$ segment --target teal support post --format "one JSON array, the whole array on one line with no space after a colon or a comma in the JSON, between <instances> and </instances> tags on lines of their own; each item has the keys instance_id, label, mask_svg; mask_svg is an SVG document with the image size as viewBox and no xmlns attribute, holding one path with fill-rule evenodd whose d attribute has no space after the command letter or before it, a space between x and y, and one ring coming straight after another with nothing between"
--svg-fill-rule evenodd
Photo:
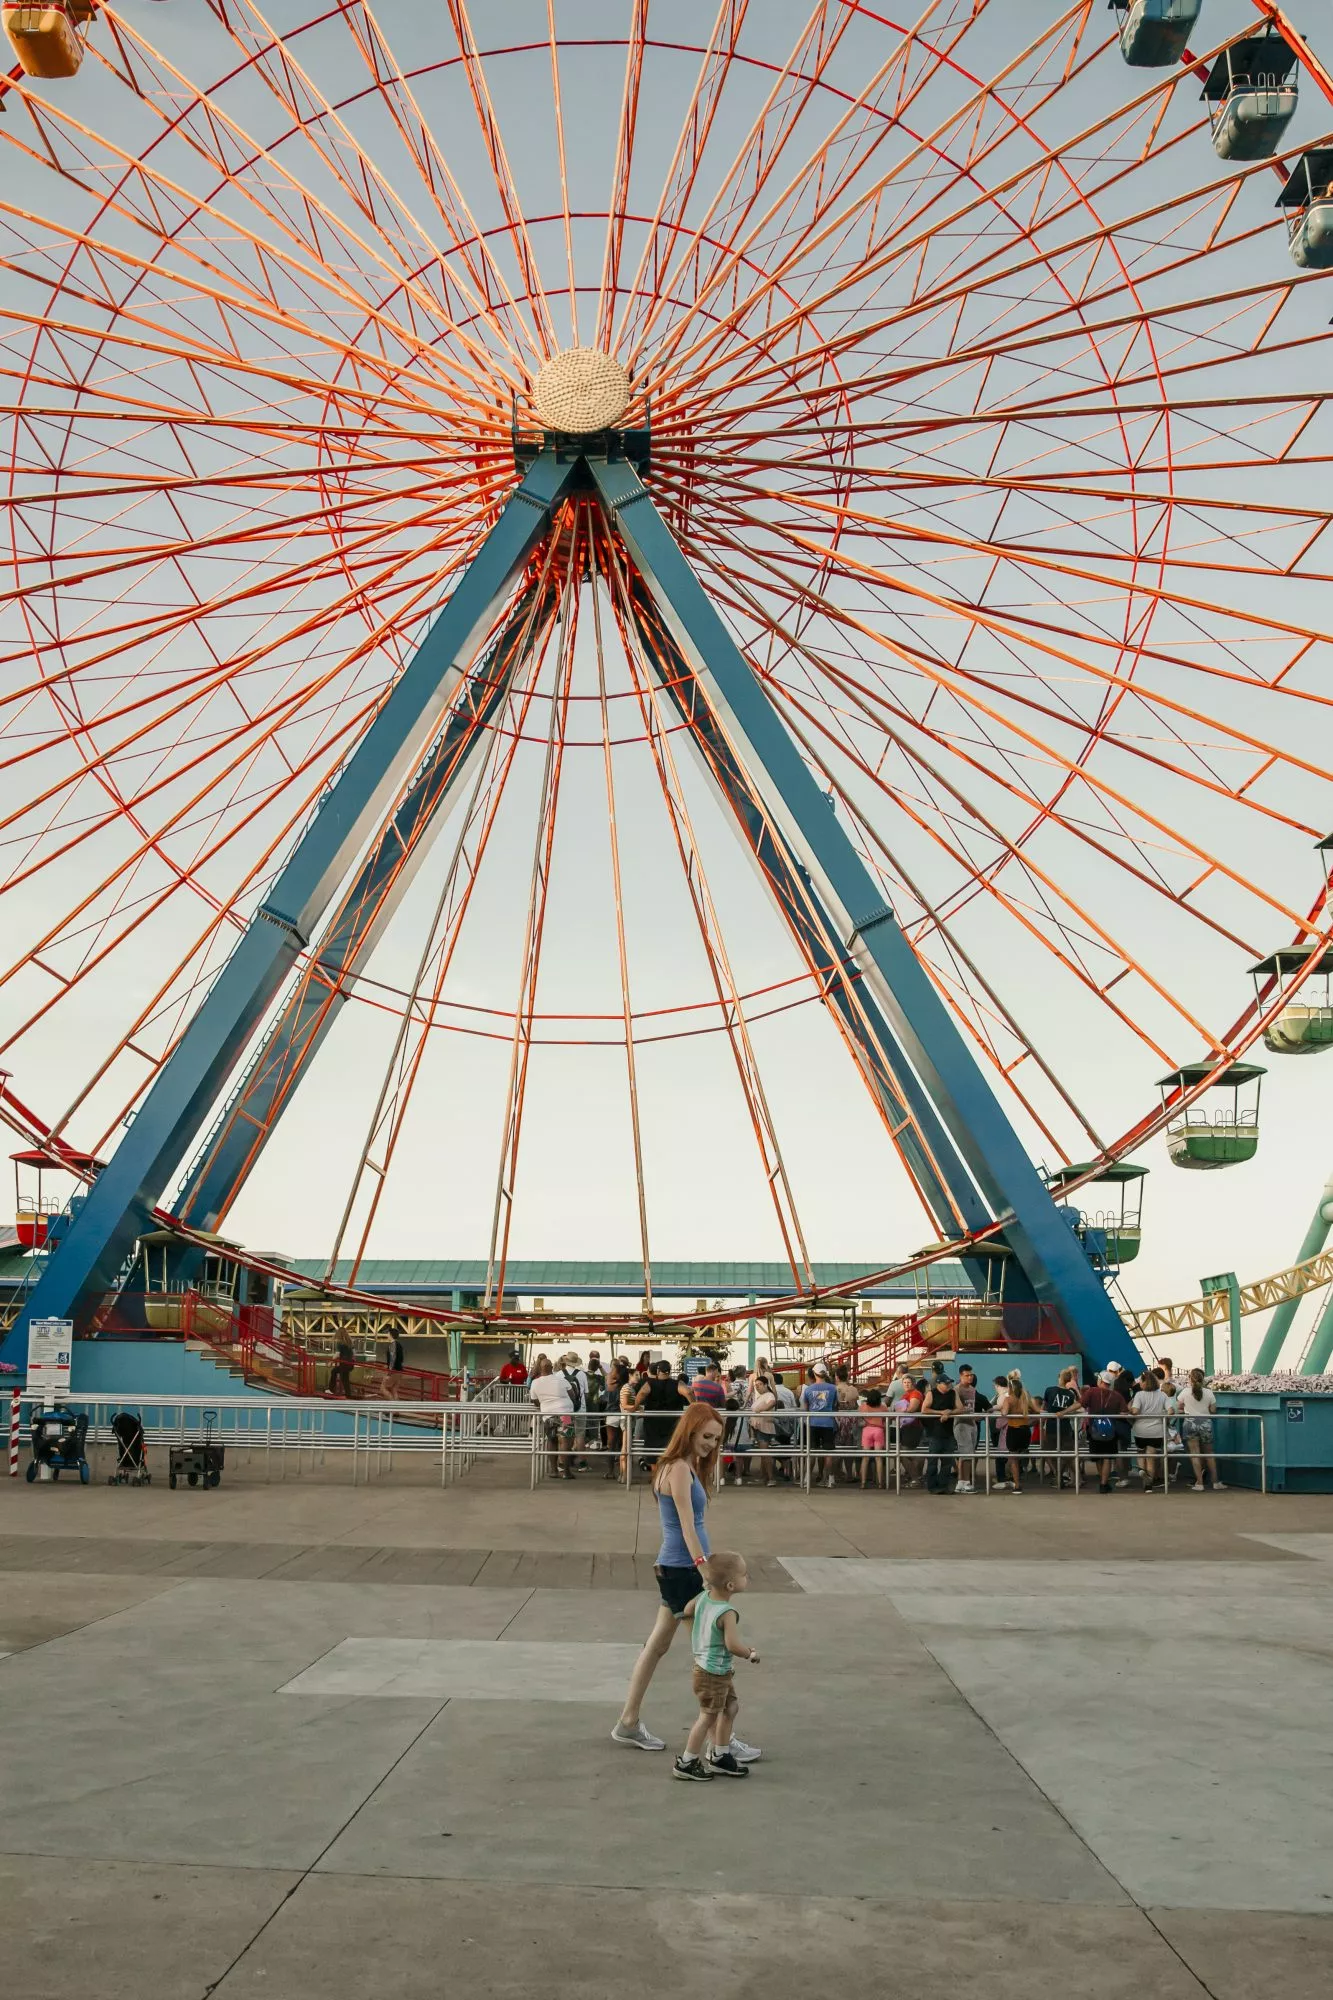
<instances>
[{"instance_id":1,"label":"teal support post","mask_svg":"<svg viewBox=\"0 0 1333 2000\"><path fill-rule=\"evenodd\" d=\"M1201 1291L1205 1298L1223 1294L1227 1297L1230 1334L1230 1368L1233 1373L1239 1373L1242 1367L1241 1352L1241 1323L1239 1285L1235 1272L1226 1272L1201 1279ZM1204 1369L1207 1374L1214 1373L1214 1355L1213 1322L1204 1325Z\"/></svg>"},{"instance_id":2,"label":"teal support post","mask_svg":"<svg viewBox=\"0 0 1333 2000\"><path fill-rule=\"evenodd\" d=\"M1279 1305L1274 1312L1254 1360L1254 1373L1273 1373L1302 1300L1298 1296ZM1324 1247L1333 1224L1333 1175L1325 1185L1315 1212L1302 1243L1296 1262L1302 1263L1319 1254ZM1305 1364L1305 1372L1323 1372L1309 1369L1310 1355L1315 1351L1313 1342ZM1315 1333L1315 1341L1319 1341L1324 1315ZM1333 1327L1329 1337L1333 1340ZM1328 1349L1323 1358L1328 1359Z\"/></svg>"},{"instance_id":3,"label":"teal support post","mask_svg":"<svg viewBox=\"0 0 1333 2000\"><path fill-rule=\"evenodd\" d=\"M1313 1336L1300 1371L1306 1375L1324 1374L1333 1355L1333 1291L1331 1291L1317 1321Z\"/></svg>"},{"instance_id":4,"label":"teal support post","mask_svg":"<svg viewBox=\"0 0 1333 2000\"><path fill-rule=\"evenodd\" d=\"M756 1366L757 1354L757 1322L752 1316L747 1323L747 1365L752 1374ZM756 1302L755 1294L750 1294L748 1299L748 1303L752 1308Z\"/></svg>"},{"instance_id":5,"label":"teal support post","mask_svg":"<svg viewBox=\"0 0 1333 2000\"><path fill-rule=\"evenodd\" d=\"M449 1371L454 1374L461 1373L463 1362L462 1329L456 1326L451 1326L448 1333ZM462 1310L462 1295L460 1290L455 1289L452 1294L452 1306L455 1311Z\"/></svg>"}]
</instances>

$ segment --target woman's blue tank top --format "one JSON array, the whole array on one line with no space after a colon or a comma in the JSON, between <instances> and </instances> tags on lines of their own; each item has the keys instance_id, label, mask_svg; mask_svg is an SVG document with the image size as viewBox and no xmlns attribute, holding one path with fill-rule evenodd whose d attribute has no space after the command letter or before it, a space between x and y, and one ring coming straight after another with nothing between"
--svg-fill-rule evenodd
<instances>
[{"instance_id":1,"label":"woman's blue tank top","mask_svg":"<svg viewBox=\"0 0 1333 2000\"><path fill-rule=\"evenodd\" d=\"M662 1533L662 1543L657 1558L657 1565L667 1567L693 1567L694 1560L684 1539L676 1503L668 1491L658 1491L657 1496ZM697 1475L692 1473L691 1497L695 1533L705 1554L710 1553L710 1546L704 1523L706 1500L705 1490Z\"/></svg>"}]
</instances>

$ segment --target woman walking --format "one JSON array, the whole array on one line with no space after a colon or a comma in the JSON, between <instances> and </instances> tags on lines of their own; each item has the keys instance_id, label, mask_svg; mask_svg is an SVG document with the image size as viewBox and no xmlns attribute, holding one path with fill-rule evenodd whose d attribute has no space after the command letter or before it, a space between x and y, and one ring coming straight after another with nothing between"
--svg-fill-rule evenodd
<instances>
[{"instance_id":1,"label":"woman walking","mask_svg":"<svg viewBox=\"0 0 1333 2000\"><path fill-rule=\"evenodd\" d=\"M1018 1370L1012 1370L1005 1379L1005 1389L1000 1401L1000 1408L1006 1420L1006 1445L1009 1488L1013 1494L1021 1494L1023 1469L1031 1448L1033 1421L1041 1406L1028 1394Z\"/></svg>"},{"instance_id":2,"label":"woman walking","mask_svg":"<svg viewBox=\"0 0 1333 2000\"><path fill-rule=\"evenodd\" d=\"M724 1420L718 1411L706 1404L693 1404L686 1409L653 1470L652 1485L658 1501L662 1538L655 1569L660 1601L653 1627L632 1672L623 1711L611 1734L614 1742L648 1751L662 1751L666 1743L646 1729L640 1718L641 1704L657 1667L670 1648L682 1620L690 1617L704 1586L699 1571L710 1552L705 1519L709 1496L724 1435ZM730 1748L740 1762L755 1761L760 1752L733 1739Z\"/></svg>"}]
</instances>

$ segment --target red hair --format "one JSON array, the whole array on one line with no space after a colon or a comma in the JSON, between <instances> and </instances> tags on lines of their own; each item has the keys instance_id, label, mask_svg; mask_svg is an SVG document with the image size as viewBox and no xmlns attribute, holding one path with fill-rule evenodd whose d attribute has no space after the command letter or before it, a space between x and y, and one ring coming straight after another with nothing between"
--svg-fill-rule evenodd
<instances>
[{"instance_id":1,"label":"red hair","mask_svg":"<svg viewBox=\"0 0 1333 2000\"><path fill-rule=\"evenodd\" d=\"M683 1461L689 1464L706 1488L710 1487L715 1471L725 1429L724 1416L713 1406L706 1403L695 1403L686 1408L679 1419L668 1443L654 1469L652 1482L654 1490L658 1490L660 1474L673 1463ZM702 1430L708 1425L717 1425L720 1437L712 1450L701 1457L697 1451L696 1442Z\"/></svg>"}]
</instances>

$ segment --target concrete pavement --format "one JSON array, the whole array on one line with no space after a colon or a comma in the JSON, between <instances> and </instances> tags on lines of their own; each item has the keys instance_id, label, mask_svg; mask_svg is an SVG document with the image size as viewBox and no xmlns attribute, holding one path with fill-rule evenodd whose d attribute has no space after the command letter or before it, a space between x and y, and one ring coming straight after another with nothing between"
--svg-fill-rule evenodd
<instances>
[{"instance_id":1,"label":"concrete pavement","mask_svg":"<svg viewBox=\"0 0 1333 2000\"><path fill-rule=\"evenodd\" d=\"M305 1480L195 1494L56 1487L0 1490L0 1732L0 1989L41 2000L81 1984L111 2000L223 2000L522 1994L753 1996L927 1994L979 1984L991 2000L1058 1990L1094 1996L1324 1999L1333 1954L1333 1756L1317 1720L1333 1695L1333 1502L1253 1497L1027 1496L1020 1502L847 1493L718 1495L713 1541L747 1549L760 1576L742 1609L764 1664L741 1670L742 1727L767 1753L745 1784L672 1785L668 1759L613 1747L608 1691L651 1619L652 1515L640 1496L592 1483L538 1491L359 1488ZM675 1744L690 1717L686 1653L679 1643L652 1687L645 1717Z\"/></svg>"}]
</instances>

